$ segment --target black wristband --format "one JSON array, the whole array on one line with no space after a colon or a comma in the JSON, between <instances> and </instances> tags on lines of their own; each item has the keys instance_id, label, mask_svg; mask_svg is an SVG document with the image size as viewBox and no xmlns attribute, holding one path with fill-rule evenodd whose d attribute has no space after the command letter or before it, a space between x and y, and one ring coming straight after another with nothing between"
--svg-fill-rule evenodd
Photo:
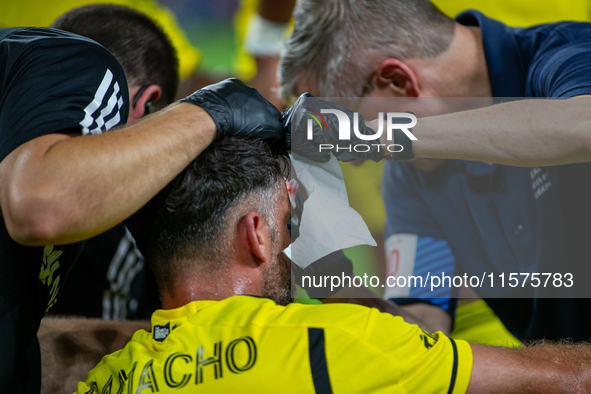
<instances>
[{"instance_id":1,"label":"black wristband","mask_svg":"<svg viewBox=\"0 0 591 394\"><path fill-rule=\"evenodd\" d=\"M398 152L392 152L390 158L394 161L405 160L409 160L414 158L412 147L412 141L402 130L398 129L393 130L394 143L401 146L402 150ZM406 129L410 131L412 129Z\"/></svg>"}]
</instances>

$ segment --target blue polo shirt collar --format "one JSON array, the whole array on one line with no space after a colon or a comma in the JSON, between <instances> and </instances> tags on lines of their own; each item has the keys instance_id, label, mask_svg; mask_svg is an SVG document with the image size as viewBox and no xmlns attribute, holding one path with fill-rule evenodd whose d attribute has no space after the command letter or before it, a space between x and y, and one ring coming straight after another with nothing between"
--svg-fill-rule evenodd
<instances>
[{"instance_id":1,"label":"blue polo shirt collar","mask_svg":"<svg viewBox=\"0 0 591 394\"><path fill-rule=\"evenodd\" d=\"M487 17L478 11L470 10L462 13L456 17L456 21L461 24L467 26L480 26L489 77L491 85L493 97L523 97L526 86L526 74L522 67L515 67L522 64L520 56L518 44L514 35L518 29L509 27L502 23Z\"/></svg>"}]
</instances>

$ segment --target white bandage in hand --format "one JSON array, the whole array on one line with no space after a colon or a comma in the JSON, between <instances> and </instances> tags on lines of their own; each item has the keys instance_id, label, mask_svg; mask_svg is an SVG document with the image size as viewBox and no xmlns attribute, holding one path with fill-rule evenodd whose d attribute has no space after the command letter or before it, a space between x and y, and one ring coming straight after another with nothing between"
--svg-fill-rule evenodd
<instances>
[{"instance_id":1,"label":"white bandage in hand","mask_svg":"<svg viewBox=\"0 0 591 394\"><path fill-rule=\"evenodd\" d=\"M282 23L270 21L261 17L258 13L249 18L248 28L244 40L244 48L246 52L253 56L269 56L278 57L281 51L288 27L290 23Z\"/></svg>"}]
</instances>

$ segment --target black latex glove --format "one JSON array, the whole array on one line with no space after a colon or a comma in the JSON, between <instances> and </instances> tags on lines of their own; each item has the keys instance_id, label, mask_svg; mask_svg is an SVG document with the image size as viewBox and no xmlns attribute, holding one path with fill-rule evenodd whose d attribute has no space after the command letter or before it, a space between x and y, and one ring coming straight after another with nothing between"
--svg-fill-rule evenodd
<instances>
[{"instance_id":1,"label":"black latex glove","mask_svg":"<svg viewBox=\"0 0 591 394\"><path fill-rule=\"evenodd\" d=\"M330 158L330 151L324 149L319 153L320 144L329 144L335 147L332 152L339 161L368 160L379 161L384 157L383 150L371 144L380 144L379 140L369 141L363 141L356 136L353 130L354 112L342 106L316 98L308 93L304 93L298 99L295 104L283 111L282 119L285 130L285 140L287 149L302 156L318 162L327 162ZM310 109L320 113L322 109L336 109L344 112L350 118L350 140L339 140L339 120L334 114L326 114L322 115L327 124L321 128L314 122L312 141L307 139L307 120L311 118L310 112L314 114ZM361 134L366 135L376 134L374 130L366 126L363 116L358 114L358 129ZM358 144L370 145L370 150L366 152L359 152L344 150L343 147L354 146Z\"/></svg>"},{"instance_id":2,"label":"black latex glove","mask_svg":"<svg viewBox=\"0 0 591 394\"><path fill-rule=\"evenodd\" d=\"M259 94L257 90L246 85L241 81L235 78L230 78L218 83L210 85L199 90L179 101L194 104L203 108L213 119L217 127L217 139L229 137L272 139L282 139L284 130L280 111Z\"/></svg>"}]
</instances>

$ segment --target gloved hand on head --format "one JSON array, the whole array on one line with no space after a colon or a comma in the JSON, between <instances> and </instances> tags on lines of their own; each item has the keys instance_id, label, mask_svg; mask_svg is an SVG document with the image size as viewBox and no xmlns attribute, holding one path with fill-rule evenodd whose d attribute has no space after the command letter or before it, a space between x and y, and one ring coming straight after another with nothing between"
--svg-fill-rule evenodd
<instances>
[{"instance_id":1,"label":"gloved hand on head","mask_svg":"<svg viewBox=\"0 0 591 394\"><path fill-rule=\"evenodd\" d=\"M257 90L246 85L241 81L235 78L230 78L218 83L210 85L199 90L179 101L193 104L203 108L213 119L217 127L217 140L225 137L258 138L269 140L280 140L284 138L284 129L279 110L259 94Z\"/></svg>"}]
</instances>

